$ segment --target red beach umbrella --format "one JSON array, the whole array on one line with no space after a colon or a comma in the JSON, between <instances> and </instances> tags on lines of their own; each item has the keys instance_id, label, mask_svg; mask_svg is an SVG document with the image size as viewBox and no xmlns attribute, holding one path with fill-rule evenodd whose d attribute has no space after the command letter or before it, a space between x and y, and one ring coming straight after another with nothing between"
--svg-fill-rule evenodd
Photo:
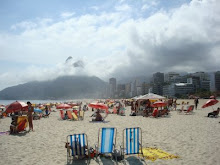
<instances>
[{"instance_id":1,"label":"red beach umbrella","mask_svg":"<svg viewBox=\"0 0 220 165\"><path fill-rule=\"evenodd\" d=\"M167 103L166 102L158 101L156 102L155 102L151 105L154 107L163 107L167 106Z\"/></svg>"},{"instance_id":2,"label":"red beach umbrella","mask_svg":"<svg viewBox=\"0 0 220 165\"><path fill-rule=\"evenodd\" d=\"M215 99L215 96L211 95L213 96L210 96L210 99Z\"/></svg>"},{"instance_id":3,"label":"red beach umbrella","mask_svg":"<svg viewBox=\"0 0 220 165\"><path fill-rule=\"evenodd\" d=\"M56 109L69 109L73 107L67 104L60 104L56 106Z\"/></svg>"},{"instance_id":4,"label":"red beach umbrella","mask_svg":"<svg viewBox=\"0 0 220 165\"><path fill-rule=\"evenodd\" d=\"M69 103L67 104L73 107L74 106L78 106L78 104L76 103Z\"/></svg>"},{"instance_id":5,"label":"red beach umbrella","mask_svg":"<svg viewBox=\"0 0 220 165\"><path fill-rule=\"evenodd\" d=\"M106 111L107 114L108 112L108 106L102 103L90 103L88 106L92 108L98 109L102 109Z\"/></svg>"},{"instance_id":6,"label":"red beach umbrella","mask_svg":"<svg viewBox=\"0 0 220 165\"><path fill-rule=\"evenodd\" d=\"M212 106L218 103L219 101L215 99L211 99L207 101L202 107L202 108L206 108L207 107Z\"/></svg>"},{"instance_id":7,"label":"red beach umbrella","mask_svg":"<svg viewBox=\"0 0 220 165\"><path fill-rule=\"evenodd\" d=\"M27 104L23 102L16 101L8 105L5 112L8 113L16 112L23 111L27 111L28 109L28 105Z\"/></svg>"},{"instance_id":8,"label":"red beach umbrella","mask_svg":"<svg viewBox=\"0 0 220 165\"><path fill-rule=\"evenodd\" d=\"M108 106L102 103L90 103L88 106L92 108L98 109L102 109L107 110L108 108Z\"/></svg>"}]
</instances>

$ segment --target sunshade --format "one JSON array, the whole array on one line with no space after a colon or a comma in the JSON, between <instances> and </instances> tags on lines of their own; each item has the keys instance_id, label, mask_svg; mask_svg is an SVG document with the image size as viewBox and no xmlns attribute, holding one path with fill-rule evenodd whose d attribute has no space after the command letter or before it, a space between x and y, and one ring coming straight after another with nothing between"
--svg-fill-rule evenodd
<instances>
[{"instance_id":1,"label":"sunshade","mask_svg":"<svg viewBox=\"0 0 220 165\"><path fill-rule=\"evenodd\" d=\"M106 105L102 103L90 103L88 106L92 108L98 109L102 109L107 110L108 109L107 105Z\"/></svg>"},{"instance_id":2,"label":"sunshade","mask_svg":"<svg viewBox=\"0 0 220 165\"><path fill-rule=\"evenodd\" d=\"M27 111L28 109L28 105L26 103L18 101L16 101L8 105L5 112L8 113L10 113L22 111Z\"/></svg>"},{"instance_id":3,"label":"sunshade","mask_svg":"<svg viewBox=\"0 0 220 165\"><path fill-rule=\"evenodd\" d=\"M136 100L143 100L150 99L154 100L159 99L165 99L165 97L155 94L151 93L147 93L149 94L143 95L141 96L136 98Z\"/></svg>"},{"instance_id":4,"label":"sunshade","mask_svg":"<svg viewBox=\"0 0 220 165\"><path fill-rule=\"evenodd\" d=\"M162 101L159 101L155 102L151 105L154 107L163 107L167 106L167 103Z\"/></svg>"},{"instance_id":5,"label":"sunshade","mask_svg":"<svg viewBox=\"0 0 220 165\"><path fill-rule=\"evenodd\" d=\"M202 108L206 108L207 107L212 106L218 103L219 101L215 99L211 99L207 101L202 107Z\"/></svg>"},{"instance_id":6,"label":"sunshade","mask_svg":"<svg viewBox=\"0 0 220 165\"><path fill-rule=\"evenodd\" d=\"M58 109L68 109L73 107L67 104L60 104L55 107Z\"/></svg>"},{"instance_id":7,"label":"sunshade","mask_svg":"<svg viewBox=\"0 0 220 165\"><path fill-rule=\"evenodd\" d=\"M42 113L42 110L37 108L34 108L34 112Z\"/></svg>"}]
</instances>

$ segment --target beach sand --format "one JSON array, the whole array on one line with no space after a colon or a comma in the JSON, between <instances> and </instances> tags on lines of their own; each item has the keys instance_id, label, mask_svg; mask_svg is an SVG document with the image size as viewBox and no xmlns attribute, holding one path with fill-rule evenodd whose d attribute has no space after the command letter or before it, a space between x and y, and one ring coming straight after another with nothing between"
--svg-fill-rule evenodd
<instances>
[{"instance_id":1,"label":"beach sand","mask_svg":"<svg viewBox=\"0 0 220 165\"><path fill-rule=\"evenodd\" d=\"M149 160L145 160L145 164L151 165L151 164L158 165L215 165L220 164L220 144L219 146L220 138L220 122L219 124L220 118L210 118L206 117L208 113L212 111L211 107L201 109L201 107L207 100L200 99L199 102L198 110L194 110L194 114L190 115L180 115L175 111L171 111L169 117L155 118L136 116L129 116L130 112L130 107L127 107L126 116L118 116L114 114L109 114L106 119L107 123L92 123L90 115L92 114L91 110L85 113L85 117L83 121L71 121L61 120L60 117L59 110L56 112L52 112L49 118L41 118L43 119L33 121L34 127L34 132L25 133L21 133L17 135L0 135L0 156L1 164L14 165L30 165L34 164L38 165L53 165L59 164L62 165L67 164L67 155L65 146L66 136L75 133L86 133L88 136L89 146L94 147L98 140L98 129L104 127L117 127L117 141L116 148L119 148L122 143L122 132L124 128L133 127L141 127L143 132L143 147L156 147L172 154L180 156L180 158L165 160L158 159L153 162ZM11 118L0 119L0 132L8 131L11 122ZM144 164L134 155L126 156L126 164ZM100 164L108 165L117 164L110 159L103 158L98 160ZM90 164L98 164L95 159L91 159ZM76 164L85 164L85 161L77 161ZM184 100L189 102L193 105L193 100ZM219 103L213 107L215 108L220 107ZM178 99L177 103L181 103L183 101ZM119 164L123 164L121 161Z\"/></svg>"}]
</instances>

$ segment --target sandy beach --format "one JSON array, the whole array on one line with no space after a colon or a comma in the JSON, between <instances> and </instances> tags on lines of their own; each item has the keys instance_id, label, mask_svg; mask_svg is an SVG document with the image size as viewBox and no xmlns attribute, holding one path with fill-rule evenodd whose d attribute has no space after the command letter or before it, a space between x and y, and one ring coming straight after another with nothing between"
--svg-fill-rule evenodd
<instances>
[{"instance_id":1,"label":"sandy beach","mask_svg":"<svg viewBox=\"0 0 220 165\"><path fill-rule=\"evenodd\" d=\"M61 120L60 117L59 110L56 112L52 112L49 118L43 118L39 120L34 120L34 132L22 133L15 135L0 135L0 156L1 164L15 165L28 165L33 164L40 165L45 164L50 165L62 165L67 164L67 155L65 146L66 136L75 133L86 133L88 136L89 147L94 147L98 140L98 129L104 127L113 127L117 128L117 141L116 148L119 148L122 143L122 132L124 128L133 127L141 127L143 134L143 147L156 147L174 155L178 155L180 158L165 160L158 159L153 162L149 160L145 160L145 164L154 165L208 165L215 165L220 164L220 156L219 158L220 148L219 142L220 136L220 118L210 118L206 117L208 113L212 111L211 107L203 109L201 107L207 100L200 99L199 102L198 110L194 110L194 114L190 115L180 115L175 111L171 111L169 117L154 118L138 116L129 116L130 112L130 107L126 107L126 116L120 116L113 114L109 114L106 119L107 123L91 123L91 109L85 113L85 117L83 121L71 121ZM0 132L8 131L11 122L11 118L0 119ZM115 161L105 158L101 158L98 163L95 159L91 159L90 164L102 164L107 165L116 164ZM144 164L143 162L133 155L129 156L126 156L126 164ZM85 164L85 161L77 161L76 164ZM219 102L213 108L216 109L220 106ZM193 105L193 100L184 100L189 102ZM178 99L177 103L181 103L183 101ZM123 164L121 161L119 164Z\"/></svg>"}]
</instances>

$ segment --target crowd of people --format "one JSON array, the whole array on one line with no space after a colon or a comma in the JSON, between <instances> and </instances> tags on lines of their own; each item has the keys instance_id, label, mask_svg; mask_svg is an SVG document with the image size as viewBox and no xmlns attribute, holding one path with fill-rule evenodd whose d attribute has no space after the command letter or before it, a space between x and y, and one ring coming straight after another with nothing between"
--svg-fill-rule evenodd
<instances>
[{"instance_id":1,"label":"crowd of people","mask_svg":"<svg viewBox=\"0 0 220 165\"><path fill-rule=\"evenodd\" d=\"M98 108L96 109L92 108L92 111L95 111L93 115L91 115L92 119L92 121L102 121L106 118L109 113L113 113L119 115L125 115L125 107L130 106L131 111L130 116L135 116L142 115L143 117L147 117L151 116L156 118L159 117L167 116L171 110L182 112L186 111L190 107L189 102L183 102L178 104L177 99L173 99L171 98L164 101L165 100L156 100L158 102L163 103L165 103L160 105L155 104L155 99L154 101L150 100L151 99L139 100L125 99L121 100L99 101L100 102L107 105L109 109L113 109L113 111L105 111L105 117L102 113L101 114L102 110ZM40 114L34 111L34 108L30 101L27 102L28 107L26 112L16 112L13 114L11 114L12 122L11 120L10 131L11 133L15 133L17 132L18 122L18 116L21 116L25 114L27 117L26 121L27 120L29 127L29 131L34 131L33 122L33 120L37 120L41 118L43 116L49 116L51 110L50 106L46 105L44 108L44 114ZM79 105L78 103L78 107L77 114L81 111L88 111L89 107L88 108L88 103L84 105L82 105L82 101ZM219 115L220 108L218 108L218 109L212 112L208 113L207 117L215 117ZM196 110L197 110L199 102L199 98L196 97L194 100L194 106ZM66 111L63 119L65 120L69 119L68 116L67 111ZM181 109L177 109L177 105L181 105ZM2 112L1 110L1 114L2 116Z\"/></svg>"}]
</instances>

